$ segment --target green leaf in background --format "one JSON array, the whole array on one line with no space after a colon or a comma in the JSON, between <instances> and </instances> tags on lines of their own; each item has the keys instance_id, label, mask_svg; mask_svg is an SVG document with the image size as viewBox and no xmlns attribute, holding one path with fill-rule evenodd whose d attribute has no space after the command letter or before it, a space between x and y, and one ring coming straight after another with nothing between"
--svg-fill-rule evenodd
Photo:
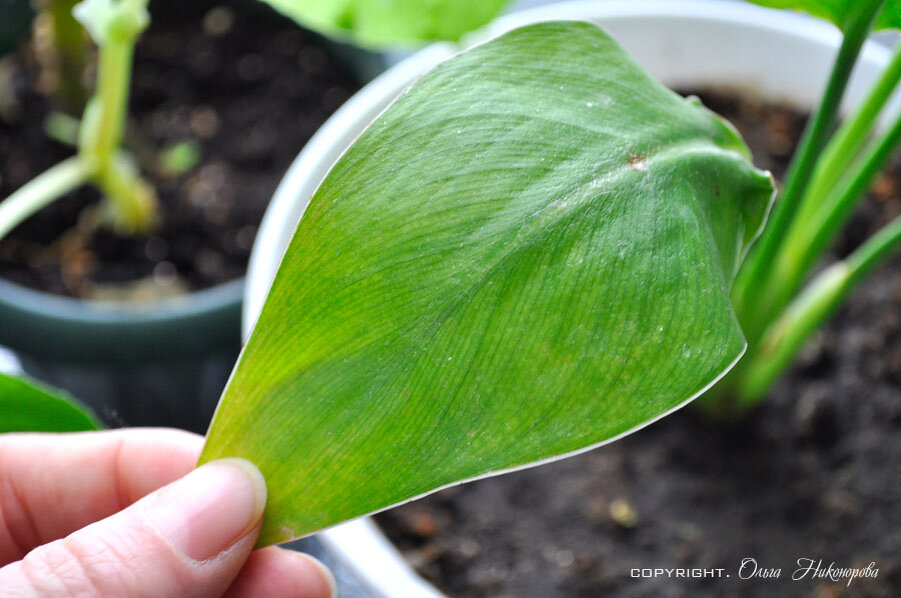
<instances>
[{"instance_id":1,"label":"green leaf in background","mask_svg":"<svg viewBox=\"0 0 901 598\"><path fill-rule=\"evenodd\" d=\"M101 427L91 412L73 399L17 377L13 377L0 373L0 433L13 432L67 432L95 430Z\"/></svg>"},{"instance_id":2,"label":"green leaf in background","mask_svg":"<svg viewBox=\"0 0 901 598\"><path fill-rule=\"evenodd\" d=\"M879 0L750 0L754 3L773 8L794 9L805 11L815 16L829 20L843 29L847 27L851 19L853 19L861 5L881 1ZM887 0L875 25L875 30L901 28L901 0Z\"/></svg>"},{"instance_id":3,"label":"green leaf in background","mask_svg":"<svg viewBox=\"0 0 901 598\"><path fill-rule=\"evenodd\" d=\"M881 14L877 21L875 29L879 30L884 29L897 29L901 28L901 0L888 0L885 5Z\"/></svg>"},{"instance_id":4,"label":"green leaf in background","mask_svg":"<svg viewBox=\"0 0 901 598\"><path fill-rule=\"evenodd\" d=\"M374 46L437 40L458 40L462 35L487 23L496 15L508 0L268 0L264 1L304 26L329 35L348 37L360 44Z\"/></svg>"},{"instance_id":5,"label":"green leaf in background","mask_svg":"<svg viewBox=\"0 0 901 598\"><path fill-rule=\"evenodd\" d=\"M559 22L524 27L453 58L428 73L383 114L340 159L314 195L275 278L271 293L219 406L201 461L239 455L259 465L269 484L269 500L260 544L282 542L464 480L576 451L613 438L666 414L706 388L736 362L746 345L730 305L729 286L742 254L761 226L773 192L770 176L751 167L744 144L732 128L695 101L682 99L650 78L601 29L585 23Z\"/></svg>"}]
</instances>

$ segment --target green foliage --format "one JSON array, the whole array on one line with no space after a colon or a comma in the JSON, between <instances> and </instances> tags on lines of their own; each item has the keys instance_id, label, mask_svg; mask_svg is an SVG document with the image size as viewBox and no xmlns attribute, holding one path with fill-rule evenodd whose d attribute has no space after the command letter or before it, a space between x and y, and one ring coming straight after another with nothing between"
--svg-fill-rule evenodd
<instances>
[{"instance_id":1,"label":"green foliage","mask_svg":"<svg viewBox=\"0 0 901 598\"><path fill-rule=\"evenodd\" d=\"M148 0L82 0L73 10L75 18L82 23L99 47L96 89L85 108L83 117L78 127L77 155L58 163L31 180L0 203L0 239L32 214L71 191L85 184L95 185L105 195L107 224L121 232L137 233L150 231L158 221L157 199L153 187L141 177L131 157L121 146L126 119L134 44L138 36L150 24L146 7Z\"/></svg>"},{"instance_id":2,"label":"green foliage","mask_svg":"<svg viewBox=\"0 0 901 598\"><path fill-rule=\"evenodd\" d=\"M717 390L722 400L710 401L717 410L745 409L758 403L785 369L790 366L803 344L840 306L851 290L901 245L901 218L896 219L841 261L811 277L812 272L845 225L875 179L889 161L901 137L901 116L894 115L883 132L875 128L901 78L901 46L897 49L861 105L837 128L839 108L864 43L874 28L901 27L901 0L861 0L850 2L831 0L754 0L768 6L802 9L833 21L842 28L843 38L819 105L807 127L787 173L781 194L762 236L739 273L733 291L734 303L750 346L747 356Z\"/></svg>"},{"instance_id":3,"label":"green foliage","mask_svg":"<svg viewBox=\"0 0 901 598\"><path fill-rule=\"evenodd\" d=\"M141 175L130 155L121 147L126 118L134 45L138 37L149 24L148 0L81 0L71 11L99 47L96 90L85 108L77 140L78 156L50 168L6 198L0 208L0 238L38 210L84 184L95 185L105 197L105 224L122 233L148 233L159 223L158 202L155 190ZM464 34L485 24L499 12L507 0L263 0L303 25L328 35L345 36L357 43L373 46L436 40L457 40ZM162 170L171 174L186 172L200 155L190 147L182 146L177 151L164 153L160 159ZM79 62L73 52L60 52L70 62ZM70 92L71 104L82 103L83 99Z\"/></svg>"},{"instance_id":4,"label":"green foliage","mask_svg":"<svg viewBox=\"0 0 901 598\"><path fill-rule=\"evenodd\" d=\"M876 29L897 29L901 28L901 0L888 0L876 24Z\"/></svg>"},{"instance_id":5,"label":"green foliage","mask_svg":"<svg viewBox=\"0 0 901 598\"><path fill-rule=\"evenodd\" d=\"M803 10L815 16L829 20L843 29L847 28L861 5L885 2L875 25L875 29L888 29L901 28L901 0L750 0L758 4L770 7Z\"/></svg>"},{"instance_id":6,"label":"green foliage","mask_svg":"<svg viewBox=\"0 0 901 598\"><path fill-rule=\"evenodd\" d=\"M375 46L436 40L457 40L464 34L489 22L508 0L330 0L263 0L302 25L329 35L345 36L358 43L369 46Z\"/></svg>"},{"instance_id":7,"label":"green foliage","mask_svg":"<svg viewBox=\"0 0 901 598\"><path fill-rule=\"evenodd\" d=\"M13 432L73 432L99 429L101 426L91 411L73 399L21 378L0 374L0 433Z\"/></svg>"},{"instance_id":8,"label":"green foliage","mask_svg":"<svg viewBox=\"0 0 901 598\"><path fill-rule=\"evenodd\" d=\"M771 178L749 164L747 148L729 125L694 101L681 98L651 79L601 30L585 23L567 22L527 26L459 55L431 71L387 110L340 159L314 196L278 272L266 304L217 411L201 461L230 456L248 457L264 471L270 491L261 544L285 541L459 481L576 451L633 430L685 403L729 369L746 347L730 303L729 286L743 253L760 228L773 193Z\"/></svg>"}]
</instances>

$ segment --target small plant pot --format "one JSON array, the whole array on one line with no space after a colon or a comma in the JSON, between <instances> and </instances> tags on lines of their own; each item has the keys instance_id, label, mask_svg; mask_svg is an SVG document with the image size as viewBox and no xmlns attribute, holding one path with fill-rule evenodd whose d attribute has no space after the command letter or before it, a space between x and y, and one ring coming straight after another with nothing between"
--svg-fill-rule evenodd
<instances>
[{"instance_id":1,"label":"small plant pot","mask_svg":"<svg viewBox=\"0 0 901 598\"><path fill-rule=\"evenodd\" d=\"M538 21L573 19L594 22L605 28L636 60L661 81L673 88L721 87L745 89L764 100L787 102L802 109L811 109L818 100L841 37L832 25L799 14L764 9L751 5L710 0L623 0L603 2L569 2L535 8L511 15L463 43L473 44L515 27ZM249 335L285 249L313 193L333 163L387 105L423 72L452 55L459 47L437 43L399 63L364 88L334 114L300 154L279 187L265 217L251 257L243 319L243 332ZM433 598L441 593L418 577L369 519L359 519L323 532L320 537L377 597ZM846 97L849 106L859 102L888 60L888 51L876 43L867 43ZM897 113L897 100L888 112Z\"/></svg>"},{"instance_id":2,"label":"small plant pot","mask_svg":"<svg viewBox=\"0 0 901 598\"><path fill-rule=\"evenodd\" d=\"M0 279L0 344L15 350L28 374L69 391L89 403L108 424L166 425L203 432L240 347L239 326L243 279L182 297L134 305L82 301L40 293Z\"/></svg>"}]
</instances>

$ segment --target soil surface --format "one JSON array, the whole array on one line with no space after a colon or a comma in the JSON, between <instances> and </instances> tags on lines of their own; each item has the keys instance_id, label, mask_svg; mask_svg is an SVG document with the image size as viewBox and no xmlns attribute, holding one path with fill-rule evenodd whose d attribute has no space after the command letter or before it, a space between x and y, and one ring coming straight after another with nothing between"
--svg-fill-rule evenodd
<instances>
[{"instance_id":1,"label":"soil surface","mask_svg":"<svg viewBox=\"0 0 901 598\"><path fill-rule=\"evenodd\" d=\"M23 285L65 295L101 298L139 299L199 289L242 276L261 216L278 182L294 157L325 119L358 88L356 80L322 40L257 2L239 1L228 4L206 2L163 2L151 6L152 24L137 44L127 144L158 191L162 206L163 223L153 234L136 238L120 236L105 229L94 231L84 207L97 204L98 192L87 186L36 214L0 243L0 276ZM3 73L8 83L0 116L0 197L4 197L56 162L73 154L73 148L47 138L43 126L52 106L43 90L34 47L29 45L5 62ZM187 140L199 145L201 161L184 174L172 174L159 164L159 150Z\"/></svg>"},{"instance_id":2,"label":"soil surface","mask_svg":"<svg viewBox=\"0 0 901 598\"><path fill-rule=\"evenodd\" d=\"M690 407L618 442L571 459L450 489L378 516L379 523L424 576L453 597L760 597L901 597L901 259L896 257L856 292L834 320L808 346L795 367L760 408L741 424L713 423ZM790 108L749 102L732 93L700 93L703 102L735 123L752 147L758 164L781 175L806 119ZM836 247L836 255L846 254L876 229L901 212L901 164L897 164L875 186ZM864 567L874 561L878 578L835 583L825 579L790 580L801 558L823 559L822 567ZM632 568L721 568L731 577L718 579L632 578ZM739 570L744 558L755 558L759 569L781 568L780 578L739 580Z\"/></svg>"}]
</instances>

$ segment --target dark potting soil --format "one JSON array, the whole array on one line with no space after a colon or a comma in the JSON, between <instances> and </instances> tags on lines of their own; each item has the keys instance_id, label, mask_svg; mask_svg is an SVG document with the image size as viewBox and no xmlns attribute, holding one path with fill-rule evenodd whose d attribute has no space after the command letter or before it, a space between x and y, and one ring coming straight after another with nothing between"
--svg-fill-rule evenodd
<instances>
[{"instance_id":1,"label":"dark potting soil","mask_svg":"<svg viewBox=\"0 0 901 598\"><path fill-rule=\"evenodd\" d=\"M625 439L571 459L450 489L378 516L378 522L424 576L453 597L761 597L901 597L901 258L895 257L856 292L834 320L807 346L798 362L763 405L740 425L710 422L689 407ZM790 108L748 101L738 93L701 93L703 102L735 123L753 148L758 165L782 175L805 119ZM877 182L836 248L835 255L845 255L880 226L901 213L901 162ZM823 579L790 580L801 558L822 559L822 567L864 567L874 561L878 578L836 582ZM728 579L632 578L633 568L722 568ZM758 568L781 568L780 578L740 580L739 569L744 558L755 558Z\"/></svg>"},{"instance_id":2,"label":"dark potting soil","mask_svg":"<svg viewBox=\"0 0 901 598\"><path fill-rule=\"evenodd\" d=\"M77 225L85 207L96 204L99 193L87 186L34 215L0 243L0 277L34 288L65 295L106 298L141 299L207 287L242 276L261 216L278 182L295 156L324 120L357 89L356 80L322 40L258 3L234 2L226 6L205 2L160 2L151 6L152 24L137 44L130 110L132 149L159 193L163 221L152 235L134 238ZM15 103L0 120L0 197L5 197L41 172L74 152L72 148L49 139L42 127L51 106L41 90L33 47L24 47L10 62L9 90ZM201 161L185 175L164 175L156 160L161 148L192 140L200 145Z\"/></svg>"}]
</instances>

